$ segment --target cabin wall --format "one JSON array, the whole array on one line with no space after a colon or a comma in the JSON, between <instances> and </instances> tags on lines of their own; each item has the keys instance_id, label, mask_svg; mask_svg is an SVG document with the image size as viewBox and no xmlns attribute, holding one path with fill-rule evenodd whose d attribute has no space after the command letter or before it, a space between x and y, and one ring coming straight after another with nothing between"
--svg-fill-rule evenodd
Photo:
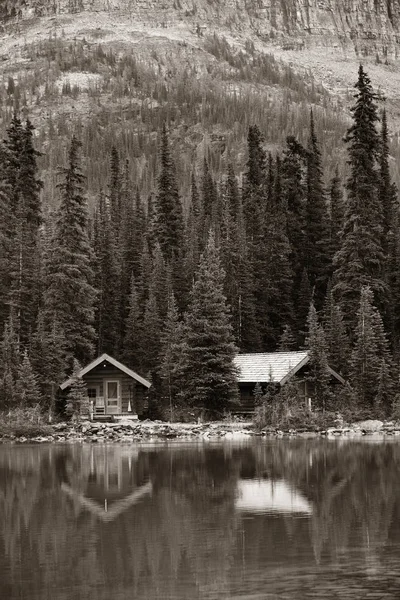
<instances>
[{"instance_id":1,"label":"cabin wall","mask_svg":"<svg viewBox=\"0 0 400 600\"><path fill-rule=\"evenodd\" d=\"M104 380L119 380L121 399L121 409L122 413L128 412L129 400L131 403L132 413L142 414L144 410L144 400L147 388L121 371L109 365L106 367L99 366L83 376L83 379L88 387L99 386L100 390L98 395L104 396L105 389Z\"/></svg>"}]
</instances>

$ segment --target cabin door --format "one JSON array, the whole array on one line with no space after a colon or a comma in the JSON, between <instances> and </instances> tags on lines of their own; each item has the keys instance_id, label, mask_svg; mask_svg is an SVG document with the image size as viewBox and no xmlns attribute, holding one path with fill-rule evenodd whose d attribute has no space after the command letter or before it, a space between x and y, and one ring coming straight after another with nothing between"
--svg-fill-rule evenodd
<instances>
[{"instance_id":1,"label":"cabin door","mask_svg":"<svg viewBox=\"0 0 400 600\"><path fill-rule=\"evenodd\" d=\"M106 414L118 414L121 412L120 395L119 391L120 385L118 380L105 380L105 390L106 410Z\"/></svg>"}]
</instances>

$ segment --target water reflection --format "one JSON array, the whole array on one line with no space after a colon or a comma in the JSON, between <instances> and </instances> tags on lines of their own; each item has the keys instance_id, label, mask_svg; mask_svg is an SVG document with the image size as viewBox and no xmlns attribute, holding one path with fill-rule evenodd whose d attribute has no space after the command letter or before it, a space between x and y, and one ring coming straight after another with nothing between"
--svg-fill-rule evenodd
<instances>
[{"instance_id":1,"label":"water reflection","mask_svg":"<svg viewBox=\"0 0 400 600\"><path fill-rule=\"evenodd\" d=\"M0 598L30 600L82 600L168 599L289 598L355 598L378 592L382 598L399 598L400 586L398 567L400 556L400 445L349 443L294 440L250 443L244 446L210 445L137 447L117 446L0 446Z\"/></svg>"}]
</instances>

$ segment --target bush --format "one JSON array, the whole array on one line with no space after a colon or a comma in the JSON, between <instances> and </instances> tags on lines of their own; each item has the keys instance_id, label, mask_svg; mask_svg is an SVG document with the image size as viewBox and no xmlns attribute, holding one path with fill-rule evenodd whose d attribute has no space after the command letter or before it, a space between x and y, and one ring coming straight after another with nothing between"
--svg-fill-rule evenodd
<instances>
[{"instance_id":1,"label":"bush","mask_svg":"<svg viewBox=\"0 0 400 600\"><path fill-rule=\"evenodd\" d=\"M265 395L262 404L255 410L254 423L259 430L268 427L286 430L291 429L313 431L323 430L337 424L338 417L336 412L328 411L310 411L305 405L304 396L300 393L297 381L292 381L287 384L277 393L273 395Z\"/></svg>"},{"instance_id":2,"label":"bush","mask_svg":"<svg viewBox=\"0 0 400 600\"><path fill-rule=\"evenodd\" d=\"M42 412L39 404L29 407L14 408L6 412L0 413L0 436L33 437L43 435L48 435L52 432L52 428L48 423Z\"/></svg>"}]
</instances>

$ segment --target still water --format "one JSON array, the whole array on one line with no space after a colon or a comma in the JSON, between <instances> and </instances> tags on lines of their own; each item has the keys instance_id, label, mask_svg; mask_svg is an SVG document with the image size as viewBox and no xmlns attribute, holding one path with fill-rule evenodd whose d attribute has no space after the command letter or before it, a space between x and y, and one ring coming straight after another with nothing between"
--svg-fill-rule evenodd
<instances>
[{"instance_id":1,"label":"still water","mask_svg":"<svg viewBox=\"0 0 400 600\"><path fill-rule=\"evenodd\" d=\"M135 446L118 445L28 446L0 446L0 600L180 600L363 599L400 598L400 443L380 443L294 440L254 441L244 445L210 444Z\"/></svg>"}]
</instances>

